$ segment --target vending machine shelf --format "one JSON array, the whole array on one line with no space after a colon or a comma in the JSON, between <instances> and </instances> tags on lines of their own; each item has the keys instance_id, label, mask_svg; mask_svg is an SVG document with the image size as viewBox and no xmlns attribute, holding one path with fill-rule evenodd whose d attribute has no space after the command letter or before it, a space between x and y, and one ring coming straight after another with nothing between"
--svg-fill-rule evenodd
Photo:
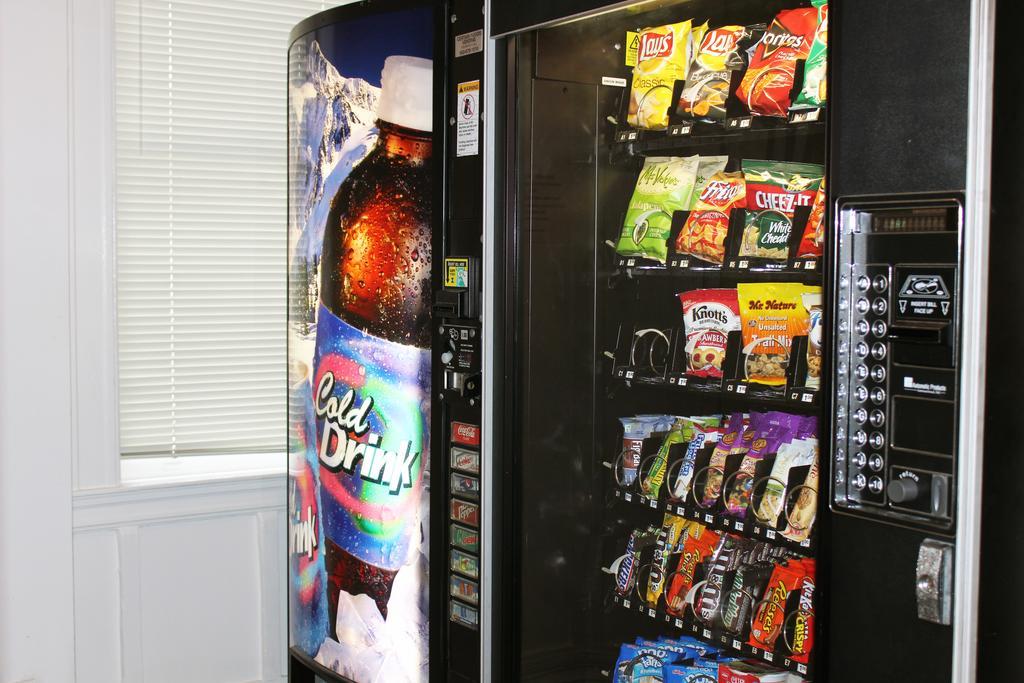
<instances>
[{"instance_id":1,"label":"vending machine shelf","mask_svg":"<svg viewBox=\"0 0 1024 683\"><path fill-rule=\"evenodd\" d=\"M720 629L708 627L694 616L692 609L688 609L680 616L671 614L661 607L656 607L636 598L624 597L613 591L611 597L612 603L620 608L643 616L656 623L666 625L680 634L693 636L715 647L725 650L730 654L753 658L775 667L796 673L810 681L813 677L813 670L809 664L797 661L784 652L786 638L779 636L774 649L768 649L750 644L748 639L737 634L724 633Z\"/></svg>"}]
</instances>

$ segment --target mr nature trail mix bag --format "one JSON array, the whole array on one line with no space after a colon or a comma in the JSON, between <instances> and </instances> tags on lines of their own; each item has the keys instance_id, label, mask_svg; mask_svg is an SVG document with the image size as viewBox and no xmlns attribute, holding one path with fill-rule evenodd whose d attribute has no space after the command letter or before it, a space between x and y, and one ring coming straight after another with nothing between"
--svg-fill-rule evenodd
<instances>
[{"instance_id":1,"label":"mr nature trail mix bag","mask_svg":"<svg viewBox=\"0 0 1024 683\"><path fill-rule=\"evenodd\" d=\"M827 0L812 0L812 6L817 10L817 23L813 41L805 64L803 85L793 105L793 109L821 107L827 100L826 80L827 60L828 7Z\"/></svg>"},{"instance_id":2,"label":"mr nature trail mix bag","mask_svg":"<svg viewBox=\"0 0 1024 683\"><path fill-rule=\"evenodd\" d=\"M803 303L803 293L808 292L820 292L820 287L807 286L799 283L739 283L737 287L741 319L745 376L748 381L771 386L785 386L787 369L790 361L790 349L794 337L808 335L811 320Z\"/></svg>"},{"instance_id":3,"label":"mr nature trail mix bag","mask_svg":"<svg viewBox=\"0 0 1024 683\"><path fill-rule=\"evenodd\" d=\"M692 19L682 22L645 29L637 33L627 33L627 66L631 61L632 46L636 44L636 58L633 74L627 118L627 123L632 127L653 130L664 130L668 125L668 114L676 81L686 79L695 44L699 44L708 24L694 26Z\"/></svg>"},{"instance_id":4,"label":"mr nature trail mix bag","mask_svg":"<svg viewBox=\"0 0 1024 683\"><path fill-rule=\"evenodd\" d=\"M808 57L817 24L818 9L812 7L782 10L773 20L767 31L753 48L748 68L737 91L739 97L754 115L781 117L786 117L790 106L790 94L794 84L797 61Z\"/></svg>"},{"instance_id":5,"label":"mr nature trail mix bag","mask_svg":"<svg viewBox=\"0 0 1024 683\"><path fill-rule=\"evenodd\" d=\"M742 164L746 187L746 209L743 233L738 255L784 261L788 258L790 238L792 234L794 213L798 207L811 205L824 176L824 168L817 164L753 160L743 160Z\"/></svg>"},{"instance_id":6,"label":"mr nature trail mix bag","mask_svg":"<svg viewBox=\"0 0 1024 683\"><path fill-rule=\"evenodd\" d=\"M645 161L627 209L624 223L616 248L617 254L627 257L631 256L653 260L663 264L667 256L667 241L671 231L673 212L689 209L700 158L696 155L688 157L648 157Z\"/></svg>"}]
</instances>

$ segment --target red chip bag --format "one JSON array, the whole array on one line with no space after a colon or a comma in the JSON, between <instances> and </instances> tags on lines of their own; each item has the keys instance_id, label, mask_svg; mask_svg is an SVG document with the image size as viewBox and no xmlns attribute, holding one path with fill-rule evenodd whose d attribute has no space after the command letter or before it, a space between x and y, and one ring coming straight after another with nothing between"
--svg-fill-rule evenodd
<instances>
[{"instance_id":1,"label":"red chip bag","mask_svg":"<svg viewBox=\"0 0 1024 683\"><path fill-rule=\"evenodd\" d=\"M825 180L824 177L815 195L810 214L796 255L801 258L821 257L824 239L824 220L826 196Z\"/></svg>"},{"instance_id":2,"label":"red chip bag","mask_svg":"<svg viewBox=\"0 0 1024 683\"><path fill-rule=\"evenodd\" d=\"M737 91L740 100L746 104L752 114L765 116L786 117L791 103L790 95L794 84L797 61L808 57L817 24L817 9L813 7L782 10L773 20L768 30L754 47L748 68Z\"/></svg>"}]
</instances>

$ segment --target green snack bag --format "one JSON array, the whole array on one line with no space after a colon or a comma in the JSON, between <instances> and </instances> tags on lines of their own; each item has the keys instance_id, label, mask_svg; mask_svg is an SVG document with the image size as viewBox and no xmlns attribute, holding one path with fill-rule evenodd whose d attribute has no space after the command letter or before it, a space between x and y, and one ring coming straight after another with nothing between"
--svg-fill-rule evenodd
<instances>
[{"instance_id":1,"label":"green snack bag","mask_svg":"<svg viewBox=\"0 0 1024 683\"><path fill-rule=\"evenodd\" d=\"M670 450L673 445L686 442L692 433L691 421L686 418L679 418L675 422L663 441L656 454L653 462L641 484L643 494L651 498L657 498L664 480Z\"/></svg>"},{"instance_id":2,"label":"green snack bag","mask_svg":"<svg viewBox=\"0 0 1024 683\"><path fill-rule=\"evenodd\" d=\"M673 212L680 210L688 210L697 174L699 157L695 155L690 157L650 157L646 159L627 209L625 220L616 248L618 254L628 257L639 257L665 263L667 256L667 243L671 230Z\"/></svg>"},{"instance_id":3,"label":"green snack bag","mask_svg":"<svg viewBox=\"0 0 1024 683\"><path fill-rule=\"evenodd\" d=\"M789 256L789 245L793 230L793 218L796 207L811 205L824 174L823 166L815 164L751 160L743 160L742 165L746 187L746 207L743 233L738 256L762 258L784 262Z\"/></svg>"},{"instance_id":4,"label":"green snack bag","mask_svg":"<svg viewBox=\"0 0 1024 683\"><path fill-rule=\"evenodd\" d=\"M817 25L813 41L805 65L803 85L793 105L792 109L802 109L820 107L827 101L826 83L828 18L828 7L827 0L813 0L811 5L817 9Z\"/></svg>"}]
</instances>

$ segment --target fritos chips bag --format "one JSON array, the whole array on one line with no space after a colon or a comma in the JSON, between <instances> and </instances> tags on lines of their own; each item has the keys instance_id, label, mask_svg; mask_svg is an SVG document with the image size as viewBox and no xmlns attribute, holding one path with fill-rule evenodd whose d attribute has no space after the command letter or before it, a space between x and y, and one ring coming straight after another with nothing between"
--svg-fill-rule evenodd
<instances>
[{"instance_id":1,"label":"fritos chips bag","mask_svg":"<svg viewBox=\"0 0 1024 683\"><path fill-rule=\"evenodd\" d=\"M677 253L689 255L707 262L721 265L725 257L725 240L727 236L730 220L730 212L735 208L744 208L746 204L745 182L741 172L727 172L721 171L712 176L695 199L690 213L676 240L675 247Z\"/></svg>"},{"instance_id":2,"label":"fritos chips bag","mask_svg":"<svg viewBox=\"0 0 1024 683\"><path fill-rule=\"evenodd\" d=\"M823 177L814 198L811 211L796 255L803 258L820 257L822 253L824 238L824 221L825 207L827 195L825 178Z\"/></svg>"},{"instance_id":3,"label":"fritos chips bag","mask_svg":"<svg viewBox=\"0 0 1024 683\"><path fill-rule=\"evenodd\" d=\"M689 210L700 158L695 155L688 157L650 157L646 158L628 206L622 230L616 246L617 253L623 256L635 256L665 263L667 256L667 241L671 232L673 213L678 210Z\"/></svg>"},{"instance_id":4,"label":"fritos chips bag","mask_svg":"<svg viewBox=\"0 0 1024 683\"><path fill-rule=\"evenodd\" d=\"M821 107L827 100L826 84L828 17L828 5L827 0L812 0L812 6L817 10L817 23L814 38L805 65L803 85L793 105L793 109Z\"/></svg>"},{"instance_id":5,"label":"fritos chips bag","mask_svg":"<svg viewBox=\"0 0 1024 683\"><path fill-rule=\"evenodd\" d=\"M772 21L767 31L753 49L748 68L737 91L739 97L754 115L786 117L790 106L790 95L794 82L797 61L808 57L817 24L818 9L812 7L781 10Z\"/></svg>"},{"instance_id":6,"label":"fritos chips bag","mask_svg":"<svg viewBox=\"0 0 1024 683\"><path fill-rule=\"evenodd\" d=\"M732 71L742 69L744 65L741 42L747 33L746 26L730 25L709 30L705 33L696 50L678 103L678 112L700 120L715 122L724 121L726 113L725 103L729 93Z\"/></svg>"},{"instance_id":7,"label":"fritos chips bag","mask_svg":"<svg viewBox=\"0 0 1024 683\"><path fill-rule=\"evenodd\" d=\"M741 319L745 376L748 381L773 386L780 386L786 384L786 373L789 363L789 353L793 337L808 334L810 322L802 297L805 292L820 292L820 287L810 287L797 283L767 283L749 284L739 283L737 287Z\"/></svg>"},{"instance_id":8,"label":"fritos chips bag","mask_svg":"<svg viewBox=\"0 0 1024 683\"><path fill-rule=\"evenodd\" d=\"M692 56L694 42L699 43L708 24L694 27L691 19L683 22L645 29L638 35L637 63L634 67L627 120L629 125L638 128L663 131L668 125L668 112L671 105L675 80L685 80Z\"/></svg>"},{"instance_id":9,"label":"fritos chips bag","mask_svg":"<svg viewBox=\"0 0 1024 683\"><path fill-rule=\"evenodd\" d=\"M823 166L816 164L751 160L743 160L742 164L746 187L746 211L744 221L744 229L738 255L784 261L788 258L794 213L797 207L810 205L814 199L824 174Z\"/></svg>"}]
</instances>

